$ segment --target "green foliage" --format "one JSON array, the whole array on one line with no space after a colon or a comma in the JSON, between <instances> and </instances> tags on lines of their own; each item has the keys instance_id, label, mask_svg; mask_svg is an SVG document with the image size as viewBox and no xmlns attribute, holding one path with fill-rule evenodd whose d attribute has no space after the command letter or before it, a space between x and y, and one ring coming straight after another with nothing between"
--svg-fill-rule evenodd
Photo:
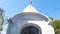
<instances>
[{"instance_id":1,"label":"green foliage","mask_svg":"<svg viewBox=\"0 0 60 34\"><path fill-rule=\"evenodd\" d=\"M52 20L53 22L53 18L52 17L48 17Z\"/></svg>"},{"instance_id":2,"label":"green foliage","mask_svg":"<svg viewBox=\"0 0 60 34\"><path fill-rule=\"evenodd\" d=\"M55 34L60 34L60 20L56 20L54 21L55 20L51 17L49 17L53 22L54 30L55 30Z\"/></svg>"},{"instance_id":3,"label":"green foliage","mask_svg":"<svg viewBox=\"0 0 60 34\"><path fill-rule=\"evenodd\" d=\"M0 31L4 30L3 29L3 22L4 20L3 19L5 18L2 17L3 11L2 7L1 9L0 7Z\"/></svg>"},{"instance_id":4,"label":"green foliage","mask_svg":"<svg viewBox=\"0 0 60 34\"><path fill-rule=\"evenodd\" d=\"M53 23L54 29L56 34L60 34L60 20L55 20Z\"/></svg>"},{"instance_id":5,"label":"green foliage","mask_svg":"<svg viewBox=\"0 0 60 34\"><path fill-rule=\"evenodd\" d=\"M3 12L5 11L1 8L0 7L0 12L4 13Z\"/></svg>"},{"instance_id":6,"label":"green foliage","mask_svg":"<svg viewBox=\"0 0 60 34\"><path fill-rule=\"evenodd\" d=\"M55 20L53 24L54 25L54 29L59 29L60 27L60 20Z\"/></svg>"},{"instance_id":7,"label":"green foliage","mask_svg":"<svg viewBox=\"0 0 60 34\"><path fill-rule=\"evenodd\" d=\"M0 31L4 30L3 29L2 25L0 25Z\"/></svg>"}]
</instances>

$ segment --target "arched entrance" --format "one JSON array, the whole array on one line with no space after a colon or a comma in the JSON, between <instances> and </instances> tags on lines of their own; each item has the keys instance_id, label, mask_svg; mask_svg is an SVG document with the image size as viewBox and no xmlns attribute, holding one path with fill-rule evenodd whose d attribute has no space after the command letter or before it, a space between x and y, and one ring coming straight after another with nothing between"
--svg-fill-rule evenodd
<instances>
[{"instance_id":1,"label":"arched entrance","mask_svg":"<svg viewBox=\"0 0 60 34\"><path fill-rule=\"evenodd\" d=\"M24 27L21 31L21 34L39 34L39 29L33 26L26 26L28 27Z\"/></svg>"}]
</instances>

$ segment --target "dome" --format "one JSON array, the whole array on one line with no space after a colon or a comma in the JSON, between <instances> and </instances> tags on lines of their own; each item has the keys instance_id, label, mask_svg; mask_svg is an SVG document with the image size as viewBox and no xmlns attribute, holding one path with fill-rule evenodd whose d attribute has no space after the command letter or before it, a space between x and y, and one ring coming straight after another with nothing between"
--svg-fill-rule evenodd
<instances>
[{"instance_id":1,"label":"dome","mask_svg":"<svg viewBox=\"0 0 60 34\"><path fill-rule=\"evenodd\" d=\"M42 20L49 22L47 21L51 21L47 16L43 14L38 12L34 7L29 5L29 6L26 7L22 12L23 13L20 13L14 16L12 19L18 19L16 18L21 19L23 19L26 20L24 19L29 20L40 20L44 21ZM19 18L19 17L20 17L21 18Z\"/></svg>"},{"instance_id":2,"label":"dome","mask_svg":"<svg viewBox=\"0 0 60 34\"><path fill-rule=\"evenodd\" d=\"M31 12L38 13L38 12L34 7L29 5L30 6L28 6L22 11L25 12Z\"/></svg>"}]
</instances>

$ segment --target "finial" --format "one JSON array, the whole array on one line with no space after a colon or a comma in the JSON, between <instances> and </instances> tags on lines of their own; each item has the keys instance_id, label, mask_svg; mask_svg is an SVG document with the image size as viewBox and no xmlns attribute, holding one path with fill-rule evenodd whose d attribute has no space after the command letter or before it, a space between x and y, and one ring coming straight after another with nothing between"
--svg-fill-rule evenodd
<instances>
[{"instance_id":1,"label":"finial","mask_svg":"<svg viewBox=\"0 0 60 34\"><path fill-rule=\"evenodd\" d=\"M30 9L32 5L32 0L30 0Z\"/></svg>"},{"instance_id":2,"label":"finial","mask_svg":"<svg viewBox=\"0 0 60 34\"><path fill-rule=\"evenodd\" d=\"M30 0L30 5L32 5L32 0Z\"/></svg>"}]
</instances>

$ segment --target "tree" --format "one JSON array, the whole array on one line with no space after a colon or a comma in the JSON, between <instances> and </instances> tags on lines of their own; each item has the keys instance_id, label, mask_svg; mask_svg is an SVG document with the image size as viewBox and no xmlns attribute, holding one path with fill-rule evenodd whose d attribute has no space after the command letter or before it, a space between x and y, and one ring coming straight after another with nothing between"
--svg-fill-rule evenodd
<instances>
[{"instance_id":1,"label":"tree","mask_svg":"<svg viewBox=\"0 0 60 34\"><path fill-rule=\"evenodd\" d=\"M56 34L60 34L60 20L55 20L53 23L54 29Z\"/></svg>"},{"instance_id":2,"label":"tree","mask_svg":"<svg viewBox=\"0 0 60 34\"><path fill-rule=\"evenodd\" d=\"M52 20L53 22L53 18L52 17L48 17Z\"/></svg>"},{"instance_id":3,"label":"tree","mask_svg":"<svg viewBox=\"0 0 60 34\"><path fill-rule=\"evenodd\" d=\"M60 34L60 20L54 20L51 16L50 19L54 22L52 23L55 31L55 34Z\"/></svg>"},{"instance_id":4,"label":"tree","mask_svg":"<svg viewBox=\"0 0 60 34\"><path fill-rule=\"evenodd\" d=\"M0 8L0 31L4 30L3 29L3 25L2 27L4 20L3 13L3 9Z\"/></svg>"}]
</instances>

